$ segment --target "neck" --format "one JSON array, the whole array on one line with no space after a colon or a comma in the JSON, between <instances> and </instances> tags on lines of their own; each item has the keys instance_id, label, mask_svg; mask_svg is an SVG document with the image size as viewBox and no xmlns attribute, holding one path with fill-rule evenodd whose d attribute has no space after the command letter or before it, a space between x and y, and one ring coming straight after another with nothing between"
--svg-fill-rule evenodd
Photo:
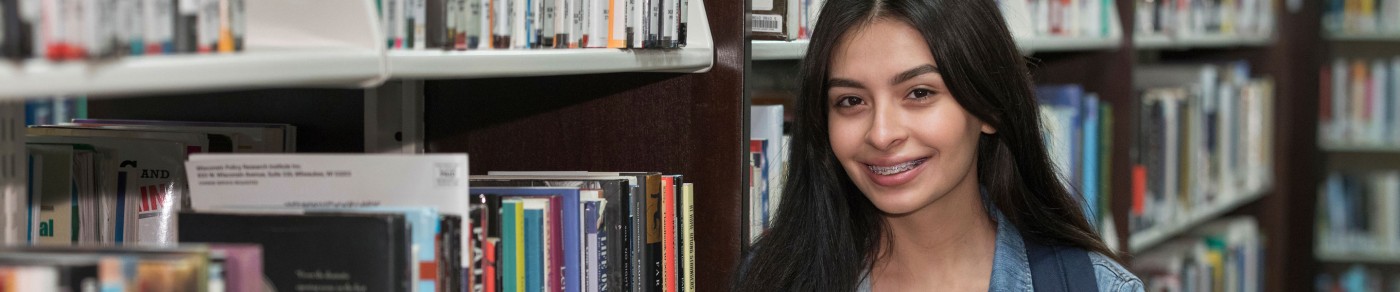
<instances>
[{"instance_id":1,"label":"neck","mask_svg":"<svg viewBox=\"0 0 1400 292\"><path fill-rule=\"evenodd\" d=\"M911 213L884 216L889 235L882 238L881 255L875 262L872 283L887 288L899 290L945 287L970 288L956 290L986 290L991 274L996 242L996 227L985 210L974 173L965 179L951 191L927 206Z\"/></svg>"}]
</instances>

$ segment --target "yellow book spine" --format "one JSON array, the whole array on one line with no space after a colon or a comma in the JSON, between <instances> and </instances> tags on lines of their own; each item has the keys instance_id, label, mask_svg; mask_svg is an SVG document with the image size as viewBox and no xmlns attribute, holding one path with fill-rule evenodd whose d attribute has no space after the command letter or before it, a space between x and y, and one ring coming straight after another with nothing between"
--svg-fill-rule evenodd
<instances>
[{"instance_id":1,"label":"yellow book spine","mask_svg":"<svg viewBox=\"0 0 1400 292\"><path fill-rule=\"evenodd\" d=\"M608 15L608 36L607 48L626 48L625 29L625 19L622 15L627 12L625 8L626 0L609 0Z\"/></svg>"},{"instance_id":2,"label":"yellow book spine","mask_svg":"<svg viewBox=\"0 0 1400 292\"><path fill-rule=\"evenodd\" d=\"M524 213L523 204L514 204L516 211L514 215L515 219L515 225L512 232L516 233L515 252L514 256L518 264L515 264L517 279L504 279L508 281L516 281L516 286L518 291L524 291L526 286L525 279L526 272L525 248L524 220L523 215Z\"/></svg>"},{"instance_id":3,"label":"yellow book spine","mask_svg":"<svg viewBox=\"0 0 1400 292\"><path fill-rule=\"evenodd\" d=\"M685 182L682 186L682 235L684 250L682 251L683 255L683 264L685 268L683 287L682 291L696 291L695 241L694 232L694 205L693 184Z\"/></svg>"}]
</instances>

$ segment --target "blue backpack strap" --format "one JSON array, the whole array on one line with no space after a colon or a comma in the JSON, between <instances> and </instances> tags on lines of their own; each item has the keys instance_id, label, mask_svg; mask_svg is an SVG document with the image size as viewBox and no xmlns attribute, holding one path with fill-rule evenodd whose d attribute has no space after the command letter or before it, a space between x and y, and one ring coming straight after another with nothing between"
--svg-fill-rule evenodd
<instances>
[{"instance_id":1,"label":"blue backpack strap","mask_svg":"<svg viewBox=\"0 0 1400 292\"><path fill-rule=\"evenodd\" d=\"M1027 251L1034 290L1040 292L1098 291L1097 282L1092 263L1089 259L1087 251L1076 247L1042 245L1031 240L1024 240Z\"/></svg>"}]
</instances>

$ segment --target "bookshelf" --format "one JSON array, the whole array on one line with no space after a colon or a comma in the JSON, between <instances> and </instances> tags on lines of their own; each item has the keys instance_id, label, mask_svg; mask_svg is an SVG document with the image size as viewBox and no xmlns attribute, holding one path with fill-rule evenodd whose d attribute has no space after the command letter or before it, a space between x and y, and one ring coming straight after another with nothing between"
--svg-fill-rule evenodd
<instances>
[{"instance_id":1,"label":"bookshelf","mask_svg":"<svg viewBox=\"0 0 1400 292\"><path fill-rule=\"evenodd\" d=\"M1141 35L1133 37L1134 48L1141 50L1177 50L1200 49L1236 48L1249 47L1262 47L1273 43L1273 37L1262 35L1257 36L1213 34L1211 35L1196 35L1177 37L1162 35Z\"/></svg>"},{"instance_id":2,"label":"bookshelf","mask_svg":"<svg viewBox=\"0 0 1400 292\"><path fill-rule=\"evenodd\" d=\"M1042 36L1040 37L1017 37L1016 39L1019 50L1026 55L1042 53L1111 50L1119 47L1122 37L1076 37ZM758 61L791 60L798 60L805 56L808 43L808 40L778 41L754 40L752 46L753 60Z\"/></svg>"},{"instance_id":3,"label":"bookshelf","mask_svg":"<svg viewBox=\"0 0 1400 292\"><path fill-rule=\"evenodd\" d=\"M1400 146L1388 145L1347 145L1326 143L1324 142L1319 146L1321 151L1331 153L1362 153L1385 154L1400 154Z\"/></svg>"},{"instance_id":4,"label":"bookshelf","mask_svg":"<svg viewBox=\"0 0 1400 292\"><path fill-rule=\"evenodd\" d=\"M1325 39L1332 42L1387 42L1391 43L1400 42L1400 33L1326 33Z\"/></svg>"},{"instance_id":5,"label":"bookshelf","mask_svg":"<svg viewBox=\"0 0 1400 292\"><path fill-rule=\"evenodd\" d=\"M685 48L670 50L572 49L444 51L434 50L385 50L374 0L345 1L292 1L248 0L248 27L247 51L230 54L204 54L126 57L100 62L55 62L32 60L10 66L0 66L0 99L55 95L79 95L114 96L148 94L204 92L239 89L308 87L327 88L376 88L388 80L429 80L505 77L549 76L630 72L683 73L705 73L715 64L715 50L704 2L691 1L688 43ZM302 16L325 13L328 9L342 13L323 22L304 21Z\"/></svg>"},{"instance_id":6,"label":"bookshelf","mask_svg":"<svg viewBox=\"0 0 1400 292\"><path fill-rule=\"evenodd\" d=\"M77 74L54 77L25 73L43 67L23 67L12 73L0 73L0 86L44 78L53 82L15 93L0 87L0 96L20 98L18 93L48 95L78 90L91 95L89 117L220 122L268 122L297 124L300 152L361 152L372 149L367 135L387 134L371 130L369 109L399 112L404 123L421 123L419 145L426 152L464 152L470 155L472 175L490 171L537 170L653 171L682 174L696 186L696 228L699 290L726 290L740 255L741 206L745 173L747 104L743 96L746 3L731 1L692 1L690 34L687 48L662 51L634 51L601 49L515 51L493 50L457 52L417 51L384 51L372 0L249 0L249 14L274 21L260 30L250 28L249 35L294 35L261 42L244 53L225 56L156 56L126 60L116 69L110 63L72 69ZM206 71L217 58L227 58L228 66L259 68L263 74L238 83L216 80L162 86L179 80L168 74L189 74L184 71L149 71L152 65L132 67L137 61ZM314 54L343 50L366 54L359 62L326 60L327 65L304 63L295 56L243 65L251 58L285 50ZM119 88L73 86L94 82L92 69L104 65L119 71L139 83ZM354 12L329 14L357 19L363 26L319 23L325 10L307 10L316 3ZM417 102L418 108L385 109L370 96L395 93L406 104ZM353 74L353 78L312 78L313 74ZM314 22L304 15L318 15Z\"/></svg>"},{"instance_id":7,"label":"bookshelf","mask_svg":"<svg viewBox=\"0 0 1400 292\"><path fill-rule=\"evenodd\" d=\"M1129 241L1129 251L1136 253L1148 250L1195 227L1219 218L1243 205L1257 201L1269 192L1260 190L1242 192L1221 202L1195 209L1185 215L1185 219L1151 228L1133 233Z\"/></svg>"},{"instance_id":8,"label":"bookshelf","mask_svg":"<svg viewBox=\"0 0 1400 292\"><path fill-rule=\"evenodd\" d=\"M1320 248L1315 252L1317 261L1328 263L1352 263L1389 265L1400 264L1400 254L1373 252L1350 252L1346 253L1338 252L1329 252Z\"/></svg>"}]
</instances>

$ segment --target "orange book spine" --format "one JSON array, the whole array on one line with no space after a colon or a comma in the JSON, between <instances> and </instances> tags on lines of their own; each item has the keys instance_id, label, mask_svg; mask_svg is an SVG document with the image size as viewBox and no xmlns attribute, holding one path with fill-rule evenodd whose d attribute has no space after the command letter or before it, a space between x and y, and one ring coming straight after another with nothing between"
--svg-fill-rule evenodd
<instances>
[{"instance_id":1,"label":"orange book spine","mask_svg":"<svg viewBox=\"0 0 1400 292\"><path fill-rule=\"evenodd\" d=\"M663 237L663 266L662 270L663 276L663 291L678 291L677 270L677 263L678 255L677 250L676 201L677 197L674 177L670 176L663 176L662 185L663 190L662 203Z\"/></svg>"}]
</instances>

